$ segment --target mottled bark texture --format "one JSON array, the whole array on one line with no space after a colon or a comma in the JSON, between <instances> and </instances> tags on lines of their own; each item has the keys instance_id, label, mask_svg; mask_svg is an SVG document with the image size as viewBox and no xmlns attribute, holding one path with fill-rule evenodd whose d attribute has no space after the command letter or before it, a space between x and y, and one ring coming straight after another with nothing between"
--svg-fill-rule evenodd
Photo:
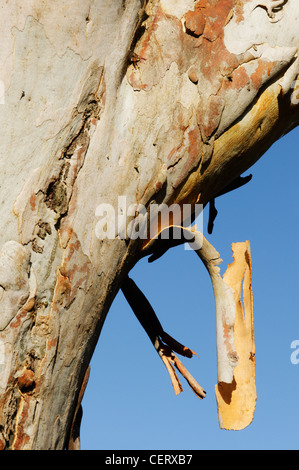
<instances>
[{"instance_id":1,"label":"mottled bark texture","mask_svg":"<svg viewBox=\"0 0 299 470\"><path fill-rule=\"evenodd\" d=\"M299 116L297 88L299 33L298 26L299 0L71 0L52 1L40 0L16 0L0 4L1 71L0 140L0 206L1 210L0 271L0 339L4 360L0 367L0 447L7 449L62 449L67 447L77 408L82 383L107 312L125 276L143 254L141 241L118 237L100 240L96 237L96 208L105 202L117 208L118 196L126 196L127 204L139 203L148 208L152 203L205 204L257 161L275 140L298 124ZM122 233L125 227L119 227L116 235Z\"/></svg>"}]
</instances>

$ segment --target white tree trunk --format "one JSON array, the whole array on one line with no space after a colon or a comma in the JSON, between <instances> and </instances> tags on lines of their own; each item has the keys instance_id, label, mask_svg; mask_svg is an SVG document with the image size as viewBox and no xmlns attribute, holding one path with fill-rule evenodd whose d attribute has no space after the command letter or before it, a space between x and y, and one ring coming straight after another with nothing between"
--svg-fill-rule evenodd
<instances>
[{"instance_id":1,"label":"white tree trunk","mask_svg":"<svg viewBox=\"0 0 299 470\"><path fill-rule=\"evenodd\" d=\"M66 447L84 377L106 315L124 277L142 255L143 240L124 237L129 220L116 227L115 238L102 240L98 238L99 206L105 203L117 210L120 195L128 206L137 203L149 208L151 203L206 204L259 159L275 140L299 123L297 89L299 33L298 29L299 5L298 0L200 0L60 0L14 0L0 5L1 70L0 107L0 203L2 228L0 238L0 338L6 361L0 368L0 448L19 449L62 449Z\"/></svg>"}]
</instances>

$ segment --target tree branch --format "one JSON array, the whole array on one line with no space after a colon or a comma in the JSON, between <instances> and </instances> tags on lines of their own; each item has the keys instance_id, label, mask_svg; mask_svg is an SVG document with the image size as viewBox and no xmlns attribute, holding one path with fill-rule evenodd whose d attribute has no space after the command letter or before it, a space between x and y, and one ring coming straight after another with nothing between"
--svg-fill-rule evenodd
<instances>
[{"instance_id":1,"label":"tree branch","mask_svg":"<svg viewBox=\"0 0 299 470\"><path fill-rule=\"evenodd\" d=\"M250 249L249 242L232 244L234 261L229 265L225 273L221 277L219 265L222 261L217 251L195 227L189 228L181 228L183 236L180 243L184 243L188 238L190 245L203 262L210 275L214 293L216 309L216 336L217 348L218 382L216 386L216 394L220 427L227 429L242 429L252 422L256 400L255 375L255 356L252 294L251 281L252 271ZM154 253L159 253L159 248L154 245L160 241L163 231L169 228L162 230L157 238L151 240L145 248L145 253L153 249ZM189 382L191 388L193 378L188 376L188 371L184 370L181 363L176 362L176 358L172 358L173 363ZM242 307L241 296L241 290L243 279L244 312ZM164 240L164 251L167 247L167 240ZM173 241L169 240L169 248Z\"/></svg>"},{"instance_id":2,"label":"tree branch","mask_svg":"<svg viewBox=\"0 0 299 470\"><path fill-rule=\"evenodd\" d=\"M170 376L173 387L176 394L180 393L183 389L175 371L174 366L179 371L199 398L204 398L206 393L200 385L196 381L183 365L175 354L174 351L181 355L190 358L196 353L187 347L177 341L164 331L161 324L148 300L137 286L133 280L127 277L124 281L121 287L125 297L143 328L146 332L164 364Z\"/></svg>"}]
</instances>

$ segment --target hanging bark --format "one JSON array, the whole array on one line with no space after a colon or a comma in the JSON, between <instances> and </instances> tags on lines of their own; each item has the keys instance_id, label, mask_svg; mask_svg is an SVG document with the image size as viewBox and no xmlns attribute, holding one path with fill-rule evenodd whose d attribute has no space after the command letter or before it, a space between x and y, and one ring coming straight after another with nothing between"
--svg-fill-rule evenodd
<instances>
[{"instance_id":1,"label":"hanging bark","mask_svg":"<svg viewBox=\"0 0 299 470\"><path fill-rule=\"evenodd\" d=\"M250 249L250 245L248 241L244 243L237 243L232 246L234 259L233 263L229 265L223 276L224 282L232 288L234 293L235 309L235 318L233 328L234 332L234 344L238 359L238 363L233 372L233 378L230 382L224 381L218 378L218 383L216 387L216 394L220 427L231 430L239 430L249 425L253 420L256 402L255 367L254 317L253 310L252 275L252 269Z\"/></svg>"},{"instance_id":2,"label":"hanging bark","mask_svg":"<svg viewBox=\"0 0 299 470\"><path fill-rule=\"evenodd\" d=\"M5 360L0 369L0 449L63 449L68 446L86 371L110 305L129 271L144 254L150 240L132 239L127 230L136 215L133 210L126 219L119 200L136 209L141 206L149 210L154 204L206 204L255 163L276 140L298 124L298 29L299 3L295 0L125 0L80 0L53 2L42 0L2 2L0 9L1 66L0 111L1 136L0 147L0 200L2 229L0 236L0 341ZM109 226L111 237L100 237L103 203L117 214L118 224Z\"/></svg>"}]
</instances>

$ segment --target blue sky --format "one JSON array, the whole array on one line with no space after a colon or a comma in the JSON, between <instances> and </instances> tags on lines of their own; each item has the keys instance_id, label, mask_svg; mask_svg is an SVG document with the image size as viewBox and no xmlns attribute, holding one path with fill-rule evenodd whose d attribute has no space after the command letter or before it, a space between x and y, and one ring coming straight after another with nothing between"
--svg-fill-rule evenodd
<instances>
[{"instance_id":1,"label":"blue sky","mask_svg":"<svg viewBox=\"0 0 299 470\"><path fill-rule=\"evenodd\" d=\"M170 250L160 259L151 264L145 259L139 262L130 275L146 295L156 312L165 331L198 353L199 357L182 358L182 362L207 392L205 400L199 400L182 378L183 392L175 397L166 369L121 293L117 295L105 323L91 363L91 374L83 402L83 421L81 427L81 449L128 450L273 449L299 449L299 365L291 363L291 343L299 338L299 307L298 242L299 222L298 210L299 192L298 186L299 164L298 151L299 129L296 129L275 144L246 174L253 173L253 179L245 186L216 200L218 213L212 235L207 234L208 214L204 213L204 234L220 253L222 259L221 272L232 262L231 243L250 240L253 268L253 288L255 325L257 402L254 420L244 431L226 431L219 428L214 388L217 381L215 310L213 294L209 276L196 254L181 247Z\"/></svg>"}]
</instances>

